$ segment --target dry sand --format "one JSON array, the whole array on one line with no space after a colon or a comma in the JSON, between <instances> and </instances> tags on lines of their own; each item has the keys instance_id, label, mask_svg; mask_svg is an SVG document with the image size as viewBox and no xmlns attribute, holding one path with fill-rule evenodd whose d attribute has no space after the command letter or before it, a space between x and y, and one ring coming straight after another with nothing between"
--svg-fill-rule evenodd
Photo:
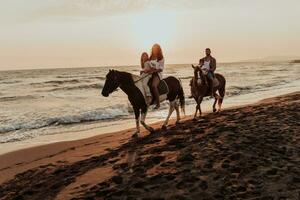
<instances>
[{"instance_id":1,"label":"dry sand","mask_svg":"<svg viewBox=\"0 0 300 200\"><path fill-rule=\"evenodd\" d=\"M133 130L121 131L117 133L103 135L77 141L56 143L14 152L0 156L0 199L137 199L300 199L300 92L290 94L265 100L253 105L229 109L217 114L208 114L196 121L187 118L181 125L172 126L166 131L158 129L153 135L143 132L140 138L135 140L130 139ZM157 129L160 123L154 125Z\"/></svg>"}]
</instances>

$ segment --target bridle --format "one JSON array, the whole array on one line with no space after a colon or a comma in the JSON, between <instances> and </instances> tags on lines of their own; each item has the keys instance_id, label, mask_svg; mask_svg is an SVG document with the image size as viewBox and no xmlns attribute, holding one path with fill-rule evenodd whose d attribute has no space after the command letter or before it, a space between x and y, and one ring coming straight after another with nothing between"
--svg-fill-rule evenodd
<instances>
[{"instance_id":1,"label":"bridle","mask_svg":"<svg viewBox=\"0 0 300 200\"><path fill-rule=\"evenodd\" d=\"M196 80L195 80L197 85L202 85L204 83L205 85L205 79L203 74L204 73L199 71L202 69L200 69L196 72L197 74ZM199 82L200 79L200 84Z\"/></svg>"}]
</instances>

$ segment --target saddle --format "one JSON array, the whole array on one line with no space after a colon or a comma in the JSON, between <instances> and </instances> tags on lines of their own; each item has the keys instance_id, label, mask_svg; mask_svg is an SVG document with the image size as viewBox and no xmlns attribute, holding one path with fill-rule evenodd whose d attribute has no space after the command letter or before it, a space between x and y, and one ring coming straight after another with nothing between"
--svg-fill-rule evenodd
<instances>
[{"instance_id":1,"label":"saddle","mask_svg":"<svg viewBox=\"0 0 300 200\"><path fill-rule=\"evenodd\" d=\"M209 70L205 68L203 69L201 69L201 70L204 75L205 79L205 84L209 87L211 87L209 83L209 77L208 76ZM218 87L219 83L219 82L215 75L214 74L213 83L213 87Z\"/></svg>"},{"instance_id":2,"label":"saddle","mask_svg":"<svg viewBox=\"0 0 300 200\"><path fill-rule=\"evenodd\" d=\"M205 81L204 81L207 86L208 86L209 90L207 91L211 91L211 87L215 88L219 86L219 82L217 78L215 77L214 76L212 83L213 83L211 86L209 79L210 78L206 75L204 75L205 79ZM210 94L205 94L208 95Z\"/></svg>"}]
</instances>

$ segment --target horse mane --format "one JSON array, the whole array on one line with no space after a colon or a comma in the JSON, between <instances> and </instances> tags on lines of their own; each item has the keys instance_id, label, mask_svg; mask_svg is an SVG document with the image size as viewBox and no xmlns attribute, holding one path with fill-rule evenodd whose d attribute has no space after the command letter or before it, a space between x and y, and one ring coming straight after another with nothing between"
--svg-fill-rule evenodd
<instances>
[{"instance_id":1,"label":"horse mane","mask_svg":"<svg viewBox=\"0 0 300 200\"><path fill-rule=\"evenodd\" d=\"M203 73L201 69L200 68L197 72L197 79L201 79L203 82L205 79L205 75Z\"/></svg>"},{"instance_id":2,"label":"horse mane","mask_svg":"<svg viewBox=\"0 0 300 200\"><path fill-rule=\"evenodd\" d=\"M128 85L129 84L133 84L134 86L134 81L133 76L136 76L132 74L127 72L114 70L118 77L120 82L125 83Z\"/></svg>"}]
</instances>

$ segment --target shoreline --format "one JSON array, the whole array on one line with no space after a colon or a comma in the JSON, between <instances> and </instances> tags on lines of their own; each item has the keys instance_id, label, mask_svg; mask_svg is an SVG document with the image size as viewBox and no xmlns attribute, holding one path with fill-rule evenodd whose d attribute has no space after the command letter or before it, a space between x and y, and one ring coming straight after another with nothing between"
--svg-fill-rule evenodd
<instances>
[{"instance_id":1,"label":"shoreline","mask_svg":"<svg viewBox=\"0 0 300 200\"><path fill-rule=\"evenodd\" d=\"M9 157L15 157L16 154L22 154L22 152L28 152L35 151L35 149L52 149L52 146L58 147L62 146L64 149L66 145L67 146L76 146L75 144L79 143L84 143L96 139L100 139L108 137L112 137L118 134L127 133L129 134L134 132L135 128L133 127L127 127L124 129L118 130L118 127L115 127L113 131L108 131L108 130L103 133L96 133L94 132L87 135L82 138L69 139L73 136L71 134L67 134L57 135L59 134L52 135L40 136L37 138L29 139L28 145L20 145L22 146L19 150L18 148L4 153L0 153L0 170L5 167L5 163L10 160ZM263 98L260 100L251 103L247 103L235 106L229 106L222 109L222 111L241 108L249 106L255 106L273 99L274 98L296 94L300 91L288 93L277 95L272 95L271 97ZM164 120L160 120L147 124L156 129L160 129L162 124L163 124ZM192 119L193 115L187 115L182 117L181 121L184 122ZM150 133L141 126L141 137ZM175 118L171 117L169 121L169 127L174 126ZM48 137L54 137L55 141L50 143ZM202 116L212 113L204 111L206 112L202 112ZM38 140L34 145L31 141ZM12 142L11 145L13 145L20 142ZM21 163L20 162L13 159L15 163ZM40 138L48 138L45 140L40 140ZM66 137L64 136L68 135L67 139L61 137ZM24 143L27 143L26 139ZM82 131L80 132L86 132Z\"/></svg>"},{"instance_id":2,"label":"shoreline","mask_svg":"<svg viewBox=\"0 0 300 200\"><path fill-rule=\"evenodd\" d=\"M130 129L133 130L135 126L135 123L132 114L132 119L128 119L123 121L120 121L120 125L116 125L110 126L108 122L102 122L108 124L108 125L101 128L97 128L89 130L84 130L76 132L67 132L59 134L47 135L42 135L32 138L19 141L13 142L4 143L0 145L0 156L13 152L30 148L52 144L62 142L69 142L73 141L82 140L107 134L113 134L121 131L125 131ZM280 89L276 91L275 95L273 91L265 91L262 93L257 94L255 93L250 93L245 95L225 98L225 102L223 106L223 110L229 109L237 107L250 105L258 102L267 98L275 97L281 95L285 95L293 93L298 91L296 87L292 87L287 91L284 89ZM211 99L203 102L201 107L202 107L203 114L207 114L211 112L211 106L213 102ZM160 118L147 119L148 124L150 125L158 123L163 123L164 120ZM194 104L190 105L186 105L186 113L194 113ZM167 110L162 110L162 115L167 115ZM170 119L172 119L175 115L174 116L174 112ZM191 117L193 115L187 115L187 117Z\"/></svg>"},{"instance_id":3,"label":"shoreline","mask_svg":"<svg viewBox=\"0 0 300 200\"><path fill-rule=\"evenodd\" d=\"M136 140L131 140L132 133L130 129L80 140L45 145L17 151L0 156L0 196L4 196L1 200L23 197L21 199L40 199L46 195L50 199L76 199L101 197L104 199L119 198L123 196L172 199L195 198L201 196L208 198L265 198L269 196L274 198L285 197L291 199L296 199L300 196L297 192L300 186L299 149L300 141L298 117L300 92L295 92L289 94L268 98L253 104L226 109L218 114L213 113L207 114L197 121L186 119L179 125L172 125L166 131L158 130L156 134L150 134L143 131L140 138ZM159 129L160 121L153 125ZM225 184L227 189L222 188Z\"/></svg>"}]
</instances>

